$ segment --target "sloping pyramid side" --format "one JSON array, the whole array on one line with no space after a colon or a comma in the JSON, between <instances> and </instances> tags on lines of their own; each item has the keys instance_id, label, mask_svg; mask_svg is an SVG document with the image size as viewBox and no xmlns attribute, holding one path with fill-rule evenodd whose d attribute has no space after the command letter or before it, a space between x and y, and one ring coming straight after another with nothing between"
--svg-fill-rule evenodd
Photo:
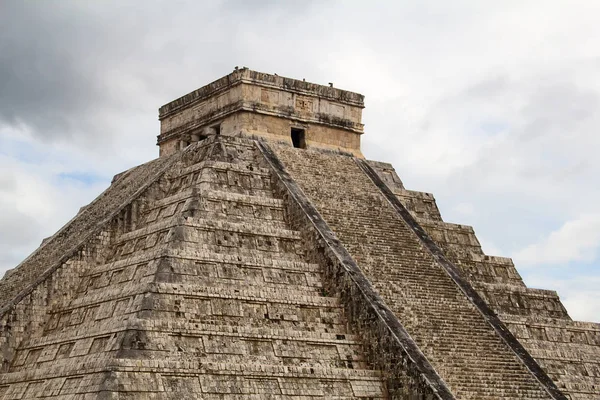
<instances>
[{"instance_id":1,"label":"sloping pyramid side","mask_svg":"<svg viewBox=\"0 0 600 400\"><path fill-rule=\"evenodd\" d=\"M520 342L544 369L560 389L572 399L590 399L600 398L600 323L573 321L569 316L555 291L531 288L526 286L510 258L485 255L472 227L443 221L433 194L406 189L390 164L370 162L387 185L410 212L419 224L444 251L447 258L463 271L464 275Z\"/></svg>"},{"instance_id":2,"label":"sloping pyramid side","mask_svg":"<svg viewBox=\"0 0 600 400\"><path fill-rule=\"evenodd\" d=\"M195 144L172 158L151 163L120 177L106 193L88 207L64 229L2 281L1 286L11 288L3 294L2 343L3 370L0 374L0 399L216 399L281 399L286 398L319 399L388 398L382 372L373 369L360 339L350 328L339 298L326 292L321 265L308 262L309 246L287 220L283 201L274 194L269 170L261 167L263 161L251 140L214 138ZM87 214L86 222L77 220Z\"/></svg>"},{"instance_id":3,"label":"sloping pyramid side","mask_svg":"<svg viewBox=\"0 0 600 400\"><path fill-rule=\"evenodd\" d=\"M438 259L431 254L360 167L359 161L352 157L338 154L296 149L285 146L273 146L279 158L353 257L456 397L462 399L536 399L565 398L561 394L551 395L493 328L475 305L441 266ZM552 392L552 382L548 380Z\"/></svg>"}]
</instances>

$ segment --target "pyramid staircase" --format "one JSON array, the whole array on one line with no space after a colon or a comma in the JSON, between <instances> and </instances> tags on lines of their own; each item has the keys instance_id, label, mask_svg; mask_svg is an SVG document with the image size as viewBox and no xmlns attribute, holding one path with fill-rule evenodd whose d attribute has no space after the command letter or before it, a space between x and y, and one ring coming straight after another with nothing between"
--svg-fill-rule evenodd
<instances>
[{"instance_id":1,"label":"pyramid staircase","mask_svg":"<svg viewBox=\"0 0 600 400\"><path fill-rule=\"evenodd\" d=\"M525 366L519 357L496 332L470 298L461 289L396 211L359 165L361 161L344 155L295 149L285 146L272 146L282 163L323 217L418 345L437 372L444 380L456 398L465 399L533 399L564 398L549 381L550 391Z\"/></svg>"},{"instance_id":2,"label":"pyramid staircase","mask_svg":"<svg viewBox=\"0 0 600 400\"><path fill-rule=\"evenodd\" d=\"M215 136L117 176L109 188L0 282L0 400L25 399L319 399L565 399L537 362L576 400L595 396L594 359L598 346L574 343L589 340L590 324L571 322L555 293L526 288L509 259L484 256L471 228L443 222L431 195L405 190L387 179L387 167L340 154L297 149L240 138ZM560 319L567 330L581 327L587 331L552 349L548 344L549 328L536 328L545 322L555 329ZM576 354L588 360L566 360Z\"/></svg>"},{"instance_id":3,"label":"pyramid staircase","mask_svg":"<svg viewBox=\"0 0 600 400\"><path fill-rule=\"evenodd\" d=\"M519 274L510 258L485 255L472 227L444 222L432 194L406 189L390 164L368 161L370 165L397 199L404 205L418 224L443 251L446 258L455 265L519 342L535 359L562 392L571 399L585 400L600 398L600 323L573 321L555 291L527 287Z\"/></svg>"},{"instance_id":4,"label":"pyramid staircase","mask_svg":"<svg viewBox=\"0 0 600 400\"><path fill-rule=\"evenodd\" d=\"M115 176L110 187L23 261L0 280L0 400L33 399L81 400L194 399L225 400L260 399L391 399L426 400L532 399L580 400L600 397L600 324L571 321L556 292L527 288L509 258L485 256L471 227L444 222L431 194L406 190L391 165L363 160L361 150L363 94L250 70L242 67L159 108L159 158Z\"/></svg>"}]
</instances>

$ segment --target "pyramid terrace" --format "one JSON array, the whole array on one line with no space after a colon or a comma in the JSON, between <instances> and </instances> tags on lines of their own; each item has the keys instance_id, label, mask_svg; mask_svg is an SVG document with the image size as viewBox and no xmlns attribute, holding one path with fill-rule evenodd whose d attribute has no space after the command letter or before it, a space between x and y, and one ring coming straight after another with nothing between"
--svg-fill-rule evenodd
<instances>
[{"instance_id":1,"label":"pyramid terrace","mask_svg":"<svg viewBox=\"0 0 600 400\"><path fill-rule=\"evenodd\" d=\"M511 259L484 253L472 227L444 221L432 194L406 189L392 165L365 159L361 151L363 95L332 87L238 68L233 72L160 108L159 158L116 175L109 187L0 281L0 400L29 399L85 400L198 399L220 400L281 399L309 400L324 399L600 399L600 324L571 320L556 292L526 287Z\"/></svg>"}]
</instances>

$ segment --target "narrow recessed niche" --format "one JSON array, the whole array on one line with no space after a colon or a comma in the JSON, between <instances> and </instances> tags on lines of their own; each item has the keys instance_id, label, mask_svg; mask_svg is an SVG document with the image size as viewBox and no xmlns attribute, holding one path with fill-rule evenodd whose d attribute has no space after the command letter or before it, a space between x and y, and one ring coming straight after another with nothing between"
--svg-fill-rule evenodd
<instances>
[{"instance_id":1,"label":"narrow recessed niche","mask_svg":"<svg viewBox=\"0 0 600 400\"><path fill-rule=\"evenodd\" d=\"M191 135L191 142L196 142L204 140L208 137L207 136L200 134L195 134Z\"/></svg>"},{"instance_id":2,"label":"narrow recessed niche","mask_svg":"<svg viewBox=\"0 0 600 400\"><path fill-rule=\"evenodd\" d=\"M296 148L300 148L305 149L306 147L305 134L305 130L303 129L295 128L291 128L291 137L293 145Z\"/></svg>"}]
</instances>

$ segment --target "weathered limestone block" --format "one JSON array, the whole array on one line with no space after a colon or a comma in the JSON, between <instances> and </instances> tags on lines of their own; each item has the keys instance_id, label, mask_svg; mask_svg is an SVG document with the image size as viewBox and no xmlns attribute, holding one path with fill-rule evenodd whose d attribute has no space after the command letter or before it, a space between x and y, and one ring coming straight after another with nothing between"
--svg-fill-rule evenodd
<instances>
[{"instance_id":1,"label":"weathered limestone block","mask_svg":"<svg viewBox=\"0 0 600 400\"><path fill-rule=\"evenodd\" d=\"M444 222L418 218L419 225L426 230L429 235L444 251L447 256L453 260L462 260L472 258L472 255L484 255L481 246L475 235L473 228L469 226L455 224Z\"/></svg>"},{"instance_id":2,"label":"weathered limestone block","mask_svg":"<svg viewBox=\"0 0 600 400\"><path fill-rule=\"evenodd\" d=\"M161 132L158 138L161 156L171 154L179 149L208 136L219 134L233 136L241 135L253 137L260 137L292 144L291 130L301 131L303 146L346 151L362 157L360 150L360 136L363 132L362 116L363 98L360 94L292 79L257 72L243 68L167 104L160 108Z\"/></svg>"},{"instance_id":3,"label":"weathered limestone block","mask_svg":"<svg viewBox=\"0 0 600 400\"><path fill-rule=\"evenodd\" d=\"M558 385L574 399L589 399L598 397L598 388L597 383L600 378L600 324L572 321L564 318L558 319L536 315L530 316L520 316L501 314L502 318L519 339L548 372Z\"/></svg>"},{"instance_id":4,"label":"weathered limestone block","mask_svg":"<svg viewBox=\"0 0 600 400\"><path fill-rule=\"evenodd\" d=\"M403 189L395 189L394 192L397 197L414 216L419 219L437 221L442 221L442 218L434 197L431 193L420 192L408 190L401 188Z\"/></svg>"},{"instance_id":5,"label":"weathered limestone block","mask_svg":"<svg viewBox=\"0 0 600 400\"><path fill-rule=\"evenodd\" d=\"M479 291L493 309L499 314L528 315L535 315L539 316L569 319L568 315L557 294L555 291L528 288L524 287L516 287L511 285L491 283L486 283L478 286Z\"/></svg>"},{"instance_id":6,"label":"weathered limestone block","mask_svg":"<svg viewBox=\"0 0 600 400\"><path fill-rule=\"evenodd\" d=\"M116 175L109 188L0 281L0 400L45 398L61 400L204 399L216 400L283 399L512 399L565 398L554 385L574 400L600 397L600 325L571 321L555 292L527 288L510 259L484 255L472 227L443 222L432 194L407 190L390 164L361 160L363 95L325 86L238 68L231 74L160 108L161 132L158 138L161 158ZM286 144L275 152L257 139Z\"/></svg>"},{"instance_id":7,"label":"weathered limestone block","mask_svg":"<svg viewBox=\"0 0 600 400\"><path fill-rule=\"evenodd\" d=\"M597 363L592 361L600 358L600 345L589 340L596 335L585 329L581 330L575 329L568 334L562 327L569 324L594 326L593 333L597 328L598 324L589 324L571 321L557 294L552 291L526 288L512 261L508 258L483 255L477 248L478 244L473 232L471 240L456 240L457 236L449 235L444 228L439 229L441 220L437 215L418 214L417 207L411 199L398 196L401 202L408 208L419 223L445 251L447 257L464 272L465 276L507 325L511 331L551 377L560 389L574 399L589 399L600 395L600 388ZM375 168L386 184L398 195L399 190L395 183L387 181L379 169ZM421 210L426 210L425 206L421 204ZM587 347L582 352L580 346ZM522 323L513 323L516 319Z\"/></svg>"},{"instance_id":8,"label":"weathered limestone block","mask_svg":"<svg viewBox=\"0 0 600 400\"><path fill-rule=\"evenodd\" d=\"M460 290L435 263L431 255L421 245L398 217L376 187L350 157L278 146L277 155L331 227L391 308L453 392L460 397L473 398L488 396L523 398L551 398L525 367L514 359L514 354L496 334ZM466 244L478 249L478 244L470 228L438 223L431 227L438 229L445 242ZM514 371L514 378L506 378L495 369L485 366L485 358L493 358L504 369ZM491 376L495 384L485 384ZM518 380L521 385L514 385L513 379ZM327 171L327 178L319 171Z\"/></svg>"},{"instance_id":9,"label":"weathered limestone block","mask_svg":"<svg viewBox=\"0 0 600 400\"><path fill-rule=\"evenodd\" d=\"M352 334L338 297L325 293L321 265L306 260L306 246L299 232L291 228L283 200L276 197L271 186L271 174L250 152L257 152L252 141L230 138L213 138L189 148L135 198L120 208L93 242L51 275L13 308L10 333L3 336L5 353L4 373L0 373L0 399L30 398L135 399L225 398L299 395L316 398L334 394L343 400L360 397L388 398L381 372L373 369L361 337ZM242 154L241 159L225 162L229 154Z\"/></svg>"},{"instance_id":10,"label":"weathered limestone block","mask_svg":"<svg viewBox=\"0 0 600 400\"><path fill-rule=\"evenodd\" d=\"M469 259L456 260L456 265L462 269L473 285L477 286L487 283L492 283L505 284L511 286L526 287L521 277L510 258L477 254L471 253Z\"/></svg>"}]
</instances>

